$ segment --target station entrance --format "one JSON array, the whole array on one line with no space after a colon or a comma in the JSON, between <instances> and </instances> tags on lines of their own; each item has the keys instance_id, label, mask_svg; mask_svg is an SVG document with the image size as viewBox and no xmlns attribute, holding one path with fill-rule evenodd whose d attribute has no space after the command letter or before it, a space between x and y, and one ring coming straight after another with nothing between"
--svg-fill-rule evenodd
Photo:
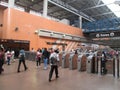
<instances>
[{"instance_id":1,"label":"station entrance","mask_svg":"<svg viewBox=\"0 0 120 90\"><path fill-rule=\"evenodd\" d=\"M5 50L10 49L15 51L15 57L18 57L19 51L21 48L24 48L26 52L27 51L29 50L30 42L31 41L23 40L19 40L5 39L0 39L0 44L2 44L4 46Z\"/></svg>"}]
</instances>

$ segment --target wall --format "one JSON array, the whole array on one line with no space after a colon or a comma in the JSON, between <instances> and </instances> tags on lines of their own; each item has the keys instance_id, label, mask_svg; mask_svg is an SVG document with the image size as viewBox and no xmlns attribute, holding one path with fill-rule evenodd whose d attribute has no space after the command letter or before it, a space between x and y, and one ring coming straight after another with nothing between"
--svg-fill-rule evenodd
<instances>
[{"instance_id":1,"label":"wall","mask_svg":"<svg viewBox=\"0 0 120 90\"><path fill-rule=\"evenodd\" d=\"M83 36L81 29L69 26L70 25L66 25L61 23L46 19L46 18L41 17L37 16L24 12L13 9L6 9L4 12L4 27L3 36L2 38L6 39L10 39L25 40L29 40L30 42L30 48L32 48L32 47L36 49L39 47L41 48L44 47L51 47L50 45L46 45L46 41L53 42L57 39L46 38L44 37L40 37L34 33L36 30L40 29L44 29L60 32L68 34L71 34L79 36ZM18 30L16 32L15 29L17 26Z\"/></svg>"},{"instance_id":2,"label":"wall","mask_svg":"<svg viewBox=\"0 0 120 90\"><path fill-rule=\"evenodd\" d=\"M0 8L0 25L3 24L3 12L4 10L1 6ZM2 33L3 27L0 26L0 38L2 38Z\"/></svg>"}]
</instances>

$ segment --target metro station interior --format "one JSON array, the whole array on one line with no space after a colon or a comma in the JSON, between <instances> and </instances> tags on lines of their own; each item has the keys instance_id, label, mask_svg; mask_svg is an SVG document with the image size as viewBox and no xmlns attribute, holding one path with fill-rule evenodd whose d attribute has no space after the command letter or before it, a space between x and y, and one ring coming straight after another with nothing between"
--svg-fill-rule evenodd
<instances>
[{"instance_id":1,"label":"metro station interior","mask_svg":"<svg viewBox=\"0 0 120 90\"><path fill-rule=\"evenodd\" d=\"M38 90L42 89L47 90L109 90L120 90L120 28L120 0L0 0L0 90L27 90L25 89L34 90ZM56 52L58 62L59 63L55 64L58 71L55 69L55 74L54 71L51 79L50 74L54 65L51 62L51 55ZM21 60L21 56L24 52L24 61ZM38 52L40 56L40 62L38 62ZM24 65L19 66L22 61Z\"/></svg>"}]
</instances>

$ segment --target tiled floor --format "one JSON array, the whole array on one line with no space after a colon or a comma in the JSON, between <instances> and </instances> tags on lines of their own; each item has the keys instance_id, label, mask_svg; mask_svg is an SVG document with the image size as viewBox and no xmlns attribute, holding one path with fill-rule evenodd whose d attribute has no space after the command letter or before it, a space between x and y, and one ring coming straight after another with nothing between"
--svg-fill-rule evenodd
<instances>
[{"instance_id":1,"label":"tiled floor","mask_svg":"<svg viewBox=\"0 0 120 90\"><path fill-rule=\"evenodd\" d=\"M85 72L79 72L76 70L62 69L64 68L59 67L59 74L60 78L56 80L54 75L51 82L48 82L48 78L50 67L50 65L48 69L49 70L43 70L43 63L40 68L36 68L36 63L31 61L27 61L27 65L29 69L26 71L25 72L22 64L21 67L21 72L19 73L17 73L17 67L18 63L16 60L16 62L11 64L10 66L6 65L4 65L4 67L5 71L0 76L0 90L120 90L120 79L116 79L111 76L113 75L108 75L102 76L94 74L89 74Z\"/></svg>"}]
</instances>

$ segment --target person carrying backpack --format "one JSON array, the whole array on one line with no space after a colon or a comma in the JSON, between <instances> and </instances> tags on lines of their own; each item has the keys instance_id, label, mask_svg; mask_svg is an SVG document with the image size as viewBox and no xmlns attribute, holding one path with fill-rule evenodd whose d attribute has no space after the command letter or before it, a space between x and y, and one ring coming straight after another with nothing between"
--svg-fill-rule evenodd
<instances>
[{"instance_id":1,"label":"person carrying backpack","mask_svg":"<svg viewBox=\"0 0 120 90\"><path fill-rule=\"evenodd\" d=\"M50 58L50 62L51 68L49 74L49 82L51 82L52 74L53 76L53 72L55 69L56 78L59 78L58 73L58 68L59 60L59 56L57 50L53 50L51 53Z\"/></svg>"},{"instance_id":2,"label":"person carrying backpack","mask_svg":"<svg viewBox=\"0 0 120 90\"><path fill-rule=\"evenodd\" d=\"M25 53L24 48L22 48L19 53L19 62L17 71L19 74L20 70L21 63L23 63L25 71L28 69L25 62Z\"/></svg>"}]
</instances>

